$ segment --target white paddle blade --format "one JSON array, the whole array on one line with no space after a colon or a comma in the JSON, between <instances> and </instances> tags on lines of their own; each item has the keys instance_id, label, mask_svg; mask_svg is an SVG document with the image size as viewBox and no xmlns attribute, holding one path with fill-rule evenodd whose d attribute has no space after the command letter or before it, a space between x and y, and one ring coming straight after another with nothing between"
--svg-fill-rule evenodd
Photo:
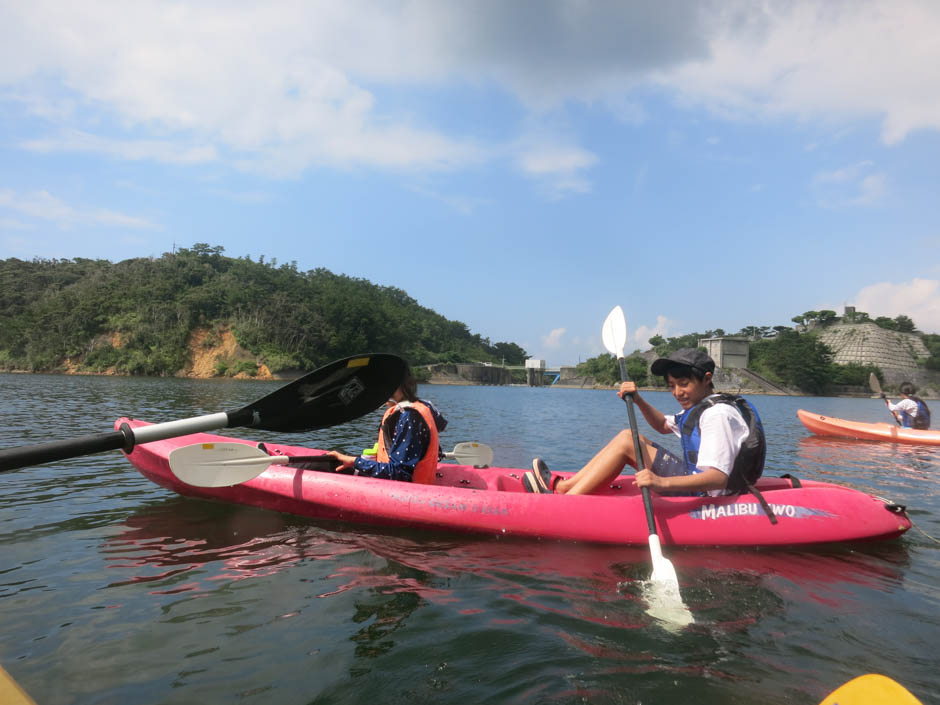
<instances>
[{"instance_id":1,"label":"white paddle blade","mask_svg":"<svg viewBox=\"0 0 940 705\"><path fill-rule=\"evenodd\" d=\"M223 487L235 485L254 479L262 473L272 464L285 464L289 459L281 456L271 456L254 446L240 443L219 442L213 443L194 444L175 449L169 455L170 469L176 477L185 483L196 487Z\"/></svg>"},{"instance_id":2,"label":"white paddle blade","mask_svg":"<svg viewBox=\"0 0 940 705\"><path fill-rule=\"evenodd\" d=\"M602 329L602 337L604 345L608 352L619 358L624 356L624 349L627 338L627 333L625 316L622 308L618 305L611 310L604 322Z\"/></svg>"},{"instance_id":3,"label":"white paddle blade","mask_svg":"<svg viewBox=\"0 0 940 705\"><path fill-rule=\"evenodd\" d=\"M662 555L660 540L658 534L650 534L649 541L652 563L652 573L648 583L647 599L648 607L647 612L668 625L682 628L694 622L692 614L682 600L679 588L678 579L673 564Z\"/></svg>"},{"instance_id":4,"label":"white paddle blade","mask_svg":"<svg viewBox=\"0 0 940 705\"><path fill-rule=\"evenodd\" d=\"M879 395L883 392L879 381L877 377L874 373L870 373L869 381L871 390L876 394Z\"/></svg>"},{"instance_id":5,"label":"white paddle blade","mask_svg":"<svg viewBox=\"0 0 940 705\"><path fill-rule=\"evenodd\" d=\"M482 443L474 442L462 442L456 444L452 452L444 454L445 458L455 459L460 465L486 466L491 466L494 458L494 453L491 447Z\"/></svg>"}]
</instances>

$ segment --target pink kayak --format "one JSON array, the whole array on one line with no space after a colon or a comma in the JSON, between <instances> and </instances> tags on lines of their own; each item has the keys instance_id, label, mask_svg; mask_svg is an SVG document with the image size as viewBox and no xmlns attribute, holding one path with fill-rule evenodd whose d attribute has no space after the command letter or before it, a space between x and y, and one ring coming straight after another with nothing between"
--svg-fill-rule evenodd
<instances>
[{"instance_id":1,"label":"pink kayak","mask_svg":"<svg viewBox=\"0 0 940 705\"><path fill-rule=\"evenodd\" d=\"M189 445L234 442L255 446L257 442L203 433L140 444L126 457L148 480L182 495L245 505L319 519L487 535L523 537L627 545L647 545L648 535L641 494L627 475L599 493L586 496L528 494L520 483L525 470L495 467L486 468L440 463L435 485L421 485L294 468L288 465L270 465L256 479L226 487L197 487L182 482L171 472L168 457L173 450ZM660 540L665 545L702 546L789 546L896 538L912 527L902 507L853 489L824 482L763 477L757 485L779 520L773 525L754 495L719 497L652 497ZM269 454L295 456L321 455L325 451L265 442ZM133 428L150 425L144 421L121 418L115 424L127 423Z\"/></svg>"},{"instance_id":2,"label":"pink kayak","mask_svg":"<svg viewBox=\"0 0 940 705\"><path fill-rule=\"evenodd\" d=\"M817 435L853 439L940 446L940 430L922 430L901 427L894 423L870 423L847 420L818 414L799 409L796 414L806 428Z\"/></svg>"}]
</instances>

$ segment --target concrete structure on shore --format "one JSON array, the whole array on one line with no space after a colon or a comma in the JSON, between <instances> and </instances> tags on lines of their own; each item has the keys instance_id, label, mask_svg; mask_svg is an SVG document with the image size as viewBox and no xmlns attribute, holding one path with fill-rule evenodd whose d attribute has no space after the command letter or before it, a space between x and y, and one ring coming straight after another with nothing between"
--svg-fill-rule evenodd
<instances>
[{"instance_id":1,"label":"concrete structure on shore","mask_svg":"<svg viewBox=\"0 0 940 705\"><path fill-rule=\"evenodd\" d=\"M820 340L832 349L834 356L833 361L838 364L875 365L882 371L886 387L896 388L905 381L910 381L924 393L936 393L927 390L940 388L939 374L917 365L919 360L929 357L929 352L918 334L888 330L870 322L860 323L840 323L817 330Z\"/></svg>"},{"instance_id":2,"label":"concrete structure on shore","mask_svg":"<svg viewBox=\"0 0 940 705\"><path fill-rule=\"evenodd\" d=\"M915 334L884 329L873 323L834 324L818 331L819 339L833 350L835 363L840 364L858 363L863 365L872 364L884 369L911 370L917 369L917 359L929 357L929 352L920 337Z\"/></svg>"},{"instance_id":3,"label":"concrete structure on shore","mask_svg":"<svg viewBox=\"0 0 940 705\"><path fill-rule=\"evenodd\" d=\"M704 348L710 357L714 360L717 367L726 369L731 368L747 368L749 361L749 340L745 337L719 337L699 339L698 346Z\"/></svg>"}]
</instances>

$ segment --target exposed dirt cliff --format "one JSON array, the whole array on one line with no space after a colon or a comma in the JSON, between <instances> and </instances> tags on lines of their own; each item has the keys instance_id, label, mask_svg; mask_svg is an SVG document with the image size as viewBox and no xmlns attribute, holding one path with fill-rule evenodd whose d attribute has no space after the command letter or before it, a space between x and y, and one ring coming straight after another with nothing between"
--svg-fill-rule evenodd
<instances>
[{"instance_id":1,"label":"exposed dirt cliff","mask_svg":"<svg viewBox=\"0 0 940 705\"><path fill-rule=\"evenodd\" d=\"M220 365L231 369L239 363L255 363L254 356L238 344L230 329L211 330L203 328L194 330L188 344L191 360L191 367L184 372L185 376L197 378L209 378L219 376ZM230 376L237 378L275 379L267 366L262 363L257 365L257 373L253 375L243 371Z\"/></svg>"}]
</instances>

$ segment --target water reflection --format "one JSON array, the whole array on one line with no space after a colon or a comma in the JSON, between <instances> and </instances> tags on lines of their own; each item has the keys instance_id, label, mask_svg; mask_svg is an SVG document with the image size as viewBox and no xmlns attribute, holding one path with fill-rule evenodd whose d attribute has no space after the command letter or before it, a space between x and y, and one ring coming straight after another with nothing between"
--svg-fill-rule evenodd
<instances>
[{"instance_id":1,"label":"water reflection","mask_svg":"<svg viewBox=\"0 0 940 705\"><path fill-rule=\"evenodd\" d=\"M260 699L281 702L573 702L814 702L861 669L889 674L922 696L938 689L935 653L940 565L935 543L912 530L898 541L840 549L798 550L666 549L697 623L675 635L647 616L640 584L649 577L648 549L480 539L398 530L366 529L178 497L145 480L117 452L5 473L0 484L0 587L4 661L19 666L19 678L40 702L77 700L182 703ZM0 439L4 447L110 430L113 419L128 414L158 422L239 407L278 387L279 383L49 377L0 375ZM476 439L493 445L500 465L524 467L541 452L575 467L625 424L623 403L611 392L432 387L421 392L438 402L452 421L443 442ZM864 401L767 398L757 404L771 432L771 474L792 470L805 478L831 480L898 500L929 534L940 536L940 455L935 449L810 438L794 415L799 405L846 418L864 417ZM374 443L378 414L338 428L270 440L356 450ZM667 396L656 407L674 408ZM268 437L239 429L235 435Z\"/></svg>"},{"instance_id":2,"label":"water reflection","mask_svg":"<svg viewBox=\"0 0 940 705\"><path fill-rule=\"evenodd\" d=\"M929 505L939 491L935 479L940 463L936 450L914 446L842 439L831 439L808 436L798 439L794 462L797 474L848 486L907 505L911 509Z\"/></svg>"},{"instance_id":3,"label":"water reflection","mask_svg":"<svg viewBox=\"0 0 940 705\"><path fill-rule=\"evenodd\" d=\"M893 467L900 471L911 471L921 480L925 475L938 467L938 454L936 449L907 444L894 444L872 441L845 439L832 439L815 436L808 436L799 439L799 456L803 460L802 467L819 469L828 466L837 468L854 467L867 469Z\"/></svg>"},{"instance_id":4,"label":"water reflection","mask_svg":"<svg viewBox=\"0 0 940 705\"><path fill-rule=\"evenodd\" d=\"M357 530L344 527L335 532L331 526L273 512L174 498L134 513L124 521L124 529L106 540L101 549L110 568L123 574L108 587L147 583L152 594L207 593L222 583L269 577L309 561L332 560L354 553L366 553L378 559L339 565L329 573L330 587L317 593L320 599L363 588L388 595L408 593L439 605L447 604L461 614L486 614L493 594L535 611L618 629L636 629L651 624L643 603L642 584L649 576L649 555L647 547L608 547L550 542L433 538L405 531ZM902 541L856 547L792 551L778 550L716 549L672 550L668 553L679 575L683 599L695 614L696 624L689 629L733 629L755 623L766 613L778 611L783 602L808 600L824 606L851 606L859 588L889 593L900 585L909 557ZM450 590L451 583L470 580L487 586L487 599L477 603L475 592ZM728 603L736 604L730 615Z\"/></svg>"},{"instance_id":5,"label":"water reflection","mask_svg":"<svg viewBox=\"0 0 940 705\"><path fill-rule=\"evenodd\" d=\"M101 549L109 568L127 574L107 587L144 583L149 584L152 595L186 592L207 592L222 581L228 582L270 576L305 559L330 558L359 549L339 547L313 532L298 529L290 516L250 508L222 507L198 500L172 499L141 510L126 518L121 532L108 538Z\"/></svg>"}]
</instances>

